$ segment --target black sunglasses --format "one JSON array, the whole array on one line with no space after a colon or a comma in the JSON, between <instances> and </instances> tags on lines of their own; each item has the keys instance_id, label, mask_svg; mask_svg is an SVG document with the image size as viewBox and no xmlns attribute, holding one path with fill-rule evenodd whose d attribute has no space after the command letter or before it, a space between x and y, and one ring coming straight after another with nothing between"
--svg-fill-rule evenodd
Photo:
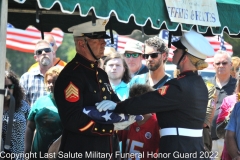
<instances>
[{"instance_id":1,"label":"black sunglasses","mask_svg":"<svg viewBox=\"0 0 240 160\"><path fill-rule=\"evenodd\" d=\"M14 84L8 84L10 85L5 85L5 89L8 88L9 89L13 89L14 88Z\"/></svg>"},{"instance_id":2,"label":"black sunglasses","mask_svg":"<svg viewBox=\"0 0 240 160\"><path fill-rule=\"evenodd\" d=\"M157 58L159 53L160 54L162 54L158 52L158 53L147 54L143 54L143 58L146 59L150 58L148 57L150 56L152 58Z\"/></svg>"},{"instance_id":3,"label":"black sunglasses","mask_svg":"<svg viewBox=\"0 0 240 160\"><path fill-rule=\"evenodd\" d=\"M140 56L140 53L124 53L124 55L126 58L130 58L131 57L136 58Z\"/></svg>"},{"instance_id":4,"label":"black sunglasses","mask_svg":"<svg viewBox=\"0 0 240 160\"><path fill-rule=\"evenodd\" d=\"M224 66L225 65L229 63L227 62L219 62L214 64L218 66L221 64Z\"/></svg>"},{"instance_id":5,"label":"black sunglasses","mask_svg":"<svg viewBox=\"0 0 240 160\"><path fill-rule=\"evenodd\" d=\"M51 52L52 51L51 48L44 48L42 49L36 50L36 55L41 55L43 51L47 53Z\"/></svg>"}]
</instances>

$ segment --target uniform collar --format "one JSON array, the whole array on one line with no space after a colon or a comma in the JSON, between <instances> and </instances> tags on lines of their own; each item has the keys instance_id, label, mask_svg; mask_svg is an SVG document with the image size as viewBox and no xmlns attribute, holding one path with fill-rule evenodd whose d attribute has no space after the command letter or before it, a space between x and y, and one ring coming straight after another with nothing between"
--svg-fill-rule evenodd
<instances>
[{"instance_id":1,"label":"uniform collar","mask_svg":"<svg viewBox=\"0 0 240 160\"><path fill-rule=\"evenodd\" d=\"M98 62L97 61L93 62L95 61L91 61L86 58L78 53L77 53L75 57L75 60L87 68L91 70L96 70L98 67Z\"/></svg>"},{"instance_id":2,"label":"uniform collar","mask_svg":"<svg viewBox=\"0 0 240 160\"><path fill-rule=\"evenodd\" d=\"M197 71L190 70L186 70L188 71L185 71L179 74L178 77L181 76L195 75L198 75L198 71L196 70Z\"/></svg>"}]
</instances>

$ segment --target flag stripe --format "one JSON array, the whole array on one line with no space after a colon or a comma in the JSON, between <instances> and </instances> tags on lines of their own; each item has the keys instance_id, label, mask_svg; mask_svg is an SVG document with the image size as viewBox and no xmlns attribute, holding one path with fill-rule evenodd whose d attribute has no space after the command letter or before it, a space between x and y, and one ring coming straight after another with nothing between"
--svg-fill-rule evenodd
<instances>
[{"instance_id":1,"label":"flag stripe","mask_svg":"<svg viewBox=\"0 0 240 160\"><path fill-rule=\"evenodd\" d=\"M32 53L32 54L34 53L35 45L41 38L41 32L34 27L30 26L24 30L19 29L15 28L10 24L8 24L7 30L7 34L6 47L10 49L16 50L21 52ZM58 47L62 44L62 42L64 34L60 29L56 28L55 28L50 32L43 32L46 34L51 34L54 38Z\"/></svg>"}]
</instances>

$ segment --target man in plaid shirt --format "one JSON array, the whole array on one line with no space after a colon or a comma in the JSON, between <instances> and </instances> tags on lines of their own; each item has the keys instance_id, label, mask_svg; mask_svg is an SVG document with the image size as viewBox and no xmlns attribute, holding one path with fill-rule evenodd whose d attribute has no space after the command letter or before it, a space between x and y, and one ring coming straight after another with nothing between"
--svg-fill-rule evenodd
<instances>
[{"instance_id":1,"label":"man in plaid shirt","mask_svg":"<svg viewBox=\"0 0 240 160\"><path fill-rule=\"evenodd\" d=\"M27 102L28 101L29 103L31 107L38 97L45 95L47 93L44 86L44 75L48 69L52 67L53 65L53 49L51 45L46 41L44 40L40 40L40 41L36 43L35 49L34 58L36 61L37 62L39 62L39 67L36 68L29 72L24 73L21 77L20 79L20 83L24 90Z\"/></svg>"}]
</instances>

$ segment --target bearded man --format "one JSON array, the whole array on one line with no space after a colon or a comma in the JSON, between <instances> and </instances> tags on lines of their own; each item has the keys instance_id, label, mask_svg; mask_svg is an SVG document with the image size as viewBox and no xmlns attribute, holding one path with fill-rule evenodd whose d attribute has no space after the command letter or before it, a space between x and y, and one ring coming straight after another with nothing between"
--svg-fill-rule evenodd
<instances>
[{"instance_id":1,"label":"bearded man","mask_svg":"<svg viewBox=\"0 0 240 160\"><path fill-rule=\"evenodd\" d=\"M165 72L164 65L166 63L168 55L169 50L163 40L156 36L155 37L147 39L145 42L144 49L144 53L142 56L146 61L147 68L149 69L149 72L139 75L135 76L131 81L129 84L131 86L136 83L144 84L148 84L149 85L155 89L157 89L164 85L170 78Z\"/></svg>"},{"instance_id":2,"label":"bearded man","mask_svg":"<svg viewBox=\"0 0 240 160\"><path fill-rule=\"evenodd\" d=\"M41 96L46 95L47 93L44 86L44 75L48 69L52 67L53 65L53 49L51 45L51 44L44 40L40 40L40 41L36 43L34 55L34 59L39 63L39 66L29 72L24 73L21 77L20 79L20 83L23 88L25 93L26 99L30 104L30 106Z\"/></svg>"}]
</instances>

